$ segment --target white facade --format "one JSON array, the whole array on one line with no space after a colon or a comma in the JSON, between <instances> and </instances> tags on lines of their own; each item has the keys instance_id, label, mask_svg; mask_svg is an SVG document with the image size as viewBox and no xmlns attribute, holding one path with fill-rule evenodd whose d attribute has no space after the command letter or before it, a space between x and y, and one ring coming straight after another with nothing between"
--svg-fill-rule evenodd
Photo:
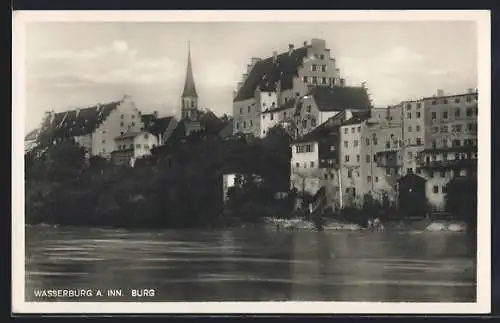
<instances>
[{"instance_id":1,"label":"white facade","mask_svg":"<svg viewBox=\"0 0 500 323\"><path fill-rule=\"evenodd\" d=\"M116 147L117 149L113 153L122 155L122 158L128 158L131 166L134 166L136 160L143 157L151 154L151 149L158 145L158 138L152 134L147 132L139 132L137 133L128 133L121 136L115 138Z\"/></svg>"},{"instance_id":2,"label":"white facade","mask_svg":"<svg viewBox=\"0 0 500 323\"><path fill-rule=\"evenodd\" d=\"M321 188L321 172L319 168L319 148L317 142L307 142L305 143L297 143L292 145L291 170L291 184L292 188L296 188L298 192L306 192L313 195Z\"/></svg>"}]
</instances>

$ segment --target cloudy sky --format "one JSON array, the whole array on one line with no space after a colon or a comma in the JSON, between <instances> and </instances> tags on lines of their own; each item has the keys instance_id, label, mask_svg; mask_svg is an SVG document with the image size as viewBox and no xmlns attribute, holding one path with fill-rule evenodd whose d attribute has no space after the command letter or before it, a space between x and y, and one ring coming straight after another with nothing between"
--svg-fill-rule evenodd
<instances>
[{"instance_id":1,"label":"cloudy sky","mask_svg":"<svg viewBox=\"0 0 500 323\"><path fill-rule=\"evenodd\" d=\"M61 111L120 99L126 93L132 95L138 107L144 112L158 111L162 115L179 114L180 96L184 80L187 60L187 43L190 39L194 74L201 107L210 109L218 114L231 113L233 89L253 56L270 57L274 50L285 51L290 43L298 46L312 38L324 38L349 85L358 85L365 80L375 104L381 106L412 98L432 95L439 88L451 93L477 86L477 50L476 27L474 22L427 22L322 22L318 23L300 22L296 23L240 22L183 23L107 22L45 22L29 23L26 28L26 132L35 128L40 122L45 110Z\"/></svg>"}]
</instances>

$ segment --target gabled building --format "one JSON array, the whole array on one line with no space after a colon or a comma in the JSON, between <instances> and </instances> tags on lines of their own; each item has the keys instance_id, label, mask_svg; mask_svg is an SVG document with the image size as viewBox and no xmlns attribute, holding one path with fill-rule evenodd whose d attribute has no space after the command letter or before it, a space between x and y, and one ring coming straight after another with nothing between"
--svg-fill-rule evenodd
<instances>
[{"instance_id":1,"label":"gabled building","mask_svg":"<svg viewBox=\"0 0 500 323\"><path fill-rule=\"evenodd\" d=\"M128 132L115 138L115 142L117 149L111 153L112 161L116 164L130 166L134 167L136 160L145 156L151 155L151 149L155 148L158 144L158 139L153 133L142 131L140 132Z\"/></svg>"},{"instance_id":2,"label":"gabled building","mask_svg":"<svg viewBox=\"0 0 500 323\"><path fill-rule=\"evenodd\" d=\"M81 108L57 113L51 112L47 112L46 117L42 125L42 130L50 135L54 142L66 138L73 138L75 141L86 149L90 156L97 155L107 158L111 158L111 152L115 150L115 138L128 132L139 132L143 127L141 119L141 113L136 107L130 96L125 95L121 100L104 104L98 104L94 106L86 108Z\"/></svg>"},{"instance_id":3,"label":"gabled building","mask_svg":"<svg viewBox=\"0 0 500 323\"><path fill-rule=\"evenodd\" d=\"M140 117L144 125L142 130L150 133L155 136L159 145L165 144L168 139L171 135L176 127L178 126L178 122L176 118L172 116L163 117L159 117L156 111L152 114L144 114Z\"/></svg>"},{"instance_id":4,"label":"gabled building","mask_svg":"<svg viewBox=\"0 0 500 323\"><path fill-rule=\"evenodd\" d=\"M306 41L300 49L289 44L289 51L279 54L275 51L272 56L265 59L253 58L235 92L233 102L233 114L235 121L233 133L247 133L259 137L263 135L263 129L261 125L261 113L269 109L280 108L291 100L296 100L305 96L309 91L310 87L323 86L345 86L345 81L340 76L340 72L336 65L335 59L331 57L330 49L326 48L325 40L313 39L309 45ZM320 121L316 119L318 126Z\"/></svg>"},{"instance_id":5,"label":"gabled building","mask_svg":"<svg viewBox=\"0 0 500 323\"><path fill-rule=\"evenodd\" d=\"M317 195L320 190L324 193L327 207L337 207L340 199L339 194L338 168L339 164L339 127L345 119L345 113L342 113L330 118L307 134L291 142L291 165L290 180L291 188L296 190L299 194L307 194L311 196Z\"/></svg>"}]
</instances>

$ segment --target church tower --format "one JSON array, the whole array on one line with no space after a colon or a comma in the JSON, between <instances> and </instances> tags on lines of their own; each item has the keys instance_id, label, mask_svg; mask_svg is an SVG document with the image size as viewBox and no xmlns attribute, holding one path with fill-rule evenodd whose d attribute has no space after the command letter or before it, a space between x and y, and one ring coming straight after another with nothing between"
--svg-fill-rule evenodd
<instances>
[{"instance_id":1,"label":"church tower","mask_svg":"<svg viewBox=\"0 0 500 323\"><path fill-rule=\"evenodd\" d=\"M198 108L198 96L196 90L192 69L190 51L190 45L188 41L188 60L187 64L186 77L184 87L181 98L182 104L182 119L186 119L190 121L198 121L200 114Z\"/></svg>"}]
</instances>

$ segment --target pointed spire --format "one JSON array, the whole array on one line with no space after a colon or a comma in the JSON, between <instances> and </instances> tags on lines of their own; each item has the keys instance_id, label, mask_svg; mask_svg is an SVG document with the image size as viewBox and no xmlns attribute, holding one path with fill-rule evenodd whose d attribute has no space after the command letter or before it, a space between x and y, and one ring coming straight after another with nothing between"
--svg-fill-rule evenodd
<instances>
[{"instance_id":1,"label":"pointed spire","mask_svg":"<svg viewBox=\"0 0 500 323\"><path fill-rule=\"evenodd\" d=\"M184 88L182 95L182 97L198 97L195 86L191 63L190 47L190 43L188 40L188 59L186 75L185 83Z\"/></svg>"}]
</instances>

